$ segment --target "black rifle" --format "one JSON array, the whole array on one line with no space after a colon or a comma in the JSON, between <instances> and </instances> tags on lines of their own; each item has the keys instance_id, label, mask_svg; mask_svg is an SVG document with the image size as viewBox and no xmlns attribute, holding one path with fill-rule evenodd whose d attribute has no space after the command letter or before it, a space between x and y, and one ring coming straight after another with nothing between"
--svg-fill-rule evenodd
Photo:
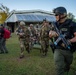
<instances>
[{"instance_id":1,"label":"black rifle","mask_svg":"<svg viewBox=\"0 0 76 75\"><path fill-rule=\"evenodd\" d=\"M71 48L71 43L67 41L68 40L64 37L67 35L63 35L59 29L58 29L56 24L54 23L56 22L52 22L52 24L53 24L56 31L59 37L58 38L54 43L54 44L56 47L61 40L63 40L61 41L65 44L65 48L70 50Z\"/></svg>"}]
</instances>

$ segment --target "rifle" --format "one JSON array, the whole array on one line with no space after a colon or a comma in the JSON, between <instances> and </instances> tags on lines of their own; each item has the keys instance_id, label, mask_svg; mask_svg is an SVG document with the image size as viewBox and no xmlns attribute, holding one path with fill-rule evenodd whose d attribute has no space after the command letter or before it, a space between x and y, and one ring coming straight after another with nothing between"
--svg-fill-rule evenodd
<instances>
[{"instance_id":1,"label":"rifle","mask_svg":"<svg viewBox=\"0 0 76 75\"><path fill-rule=\"evenodd\" d=\"M54 44L56 47L61 40L63 40L61 41L65 44L65 48L70 50L71 48L71 43L67 41L68 40L64 37L67 36L65 34L63 35L59 29L57 27L55 23L56 22L52 22L52 24L53 24L56 31L59 36L58 38L54 43Z\"/></svg>"}]
</instances>

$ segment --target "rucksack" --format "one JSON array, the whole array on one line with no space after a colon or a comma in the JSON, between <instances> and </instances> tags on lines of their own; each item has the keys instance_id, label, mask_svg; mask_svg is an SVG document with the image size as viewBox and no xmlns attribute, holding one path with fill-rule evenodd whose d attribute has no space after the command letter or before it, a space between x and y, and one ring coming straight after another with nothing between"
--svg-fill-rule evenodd
<instances>
[{"instance_id":1,"label":"rucksack","mask_svg":"<svg viewBox=\"0 0 76 75\"><path fill-rule=\"evenodd\" d=\"M9 39L10 38L10 34L11 34L9 30L4 28L4 36L3 36L5 39Z\"/></svg>"}]
</instances>

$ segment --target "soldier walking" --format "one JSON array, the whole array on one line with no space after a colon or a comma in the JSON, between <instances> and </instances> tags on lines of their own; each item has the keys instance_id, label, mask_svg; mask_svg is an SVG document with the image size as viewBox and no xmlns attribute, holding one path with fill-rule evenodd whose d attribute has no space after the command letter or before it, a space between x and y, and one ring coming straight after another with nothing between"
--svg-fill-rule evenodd
<instances>
[{"instance_id":1,"label":"soldier walking","mask_svg":"<svg viewBox=\"0 0 76 75\"><path fill-rule=\"evenodd\" d=\"M42 27L40 31L40 35L41 47L41 52L44 53L42 54L46 56L47 54L48 49L49 45L49 29L50 31L49 27L48 22L45 18L43 21L43 23Z\"/></svg>"},{"instance_id":2,"label":"soldier walking","mask_svg":"<svg viewBox=\"0 0 76 75\"><path fill-rule=\"evenodd\" d=\"M16 30L16 34L19 35L20 47L21 49L20 58L23 58L24 56L24 47L29 54L30 52L29 46L30 40L30 33L28 29L25 25L25 22L21 21L19 26Z\"/></svg>"},{"instance_id":3,"label":"soldier walking","mask_svg":"<svg viewBox=\"0 0 76 75\"><path fill-rule=\"evenodd\" d=\"M54 27L56 24L57 28L58 30L59 28L59 30L61 33L61 35L65 35L65 37L63 37L67 40L64 42L69 43L69 45L70 49L66 47L66 44L62 41L64 40L60 40L57 44L57 45L54 44L54 48L55 47L53 52L54 54L54 58L56 69L56 75L63 75L66 73L64 72L69 72L70 68L71 63L72 65L73 59L73 54L76 48L76 23L72 21L72 20L67 18L67 11L65 7L58 7L54 9L53 13L55 14L56 20ZM55 41L54 42L55 44L56 40L60 37L59 35L56 31L56 30L52 30L49 32L49 36L50 38L54 37Z\"/></svg>"}]
</instances>

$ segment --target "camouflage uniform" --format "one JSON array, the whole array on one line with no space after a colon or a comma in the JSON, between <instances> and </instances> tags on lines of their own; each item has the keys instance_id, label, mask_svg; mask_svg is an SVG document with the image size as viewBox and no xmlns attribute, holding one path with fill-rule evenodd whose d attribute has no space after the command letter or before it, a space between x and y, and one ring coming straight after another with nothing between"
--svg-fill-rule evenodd
<instances>
[{"instance_id":1,"label":"camouflage uniform","mask_svg":"<svg viewBox=\"0 0 76 75\"><path fill-rule=\"evenodd\" d=\"M30 32L30 49L32 49L34 45L35 41L35 38L36 32L34 27L33 24L30 24L29 30Z\"/></svg>"},{"instance_id":2,"label":"camouflage uniform","mask_svg":"<svg viewBox=\"0 0 76 75\"><path fill-rule=\"evenodd\" d=\"M40 44L40 27L39 29L38 24L35 29L36 31L36 44Z\"/></svg>"},{"instance_id":3,"label":"camouflage uniform","mask_svg":"<svg viewBox=\"0 0 76 75\"><path fill-rule=\"evenodd\" d=\"M20 58L23 58L24 56L23 51L24 53L24 46L26 50L29 54L30 50L29 48L30 38L30 33L27 27L23 26L25 27L21 28L19 27L16 31L19 36L20 46L21 50L21 54ZM20 35L21 34L23 35Z\"/></svg>"},{"instance_id":4,"label":"camouflage uniform","mask_svg":"<svg viewBox=\"0 0 76 75\"><path fill-rule=\"evenodd\" d=\"M46 55L48 50L49 44L49 30L50 30L48 25L43 25L40 31L40 35L41 47L41 52L43 52L43 55Z\"/></svg>"}]
</instances>

